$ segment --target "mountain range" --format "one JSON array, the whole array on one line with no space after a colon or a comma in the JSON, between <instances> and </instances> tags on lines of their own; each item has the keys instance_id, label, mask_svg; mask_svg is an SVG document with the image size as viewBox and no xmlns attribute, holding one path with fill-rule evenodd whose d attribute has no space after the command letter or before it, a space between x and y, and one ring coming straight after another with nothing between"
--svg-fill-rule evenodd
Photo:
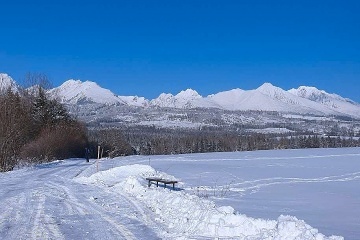
<instances>
[{"instance_id":1,"label":"mountain range","mask_svg":"<svg viewBox=\"0 0 360 240\"><path fill-rule=\"evenodd\" d=\"M347 116L360 118L360 104L336 94L331 94L313 87L307 86L301 86L296 89L284 90L269 83L265 83L256 89L250 90L234 89L206 96L201 96L197 91L190 89L182 91L175 95L168 93L161 93L157 98L150 100L143 97L135 96L119 96L113 93L111 90L100 87L97 83L90 81L71 80L65 82L60 86L49 90L48 92L51 96L56 97L65 104L76 105L90 104L123 105L146 108L173 108L182 109L205 108L214 108L232 111L245 111L249 110L258 111L272 111L286 113ZM0 74L0 90L10 87L16 92L17 84L8 74Z\"/></svg>"}]
</instances>

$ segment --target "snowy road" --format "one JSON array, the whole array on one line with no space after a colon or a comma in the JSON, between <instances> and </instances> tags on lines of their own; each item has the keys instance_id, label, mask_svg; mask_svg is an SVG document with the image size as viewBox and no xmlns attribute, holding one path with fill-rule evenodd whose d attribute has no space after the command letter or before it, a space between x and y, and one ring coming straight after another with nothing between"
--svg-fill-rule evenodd
<instances>
[{"instance_id":1,"label":"snowy road","mask_svg":"<svg viewBox=\"0 0 360 240\"><path fill-rule=\"evenodd\" d=\"M80 184L72 180L83 171L94 167L82 160L69 160L40 166L33 169L21 170L0 175L0 233L1 239L127 239L158 239L153 229L148 227L144 222L142 210L126 197L119 194L104 191L95 186Z\"/></svg>"}]
</instances>

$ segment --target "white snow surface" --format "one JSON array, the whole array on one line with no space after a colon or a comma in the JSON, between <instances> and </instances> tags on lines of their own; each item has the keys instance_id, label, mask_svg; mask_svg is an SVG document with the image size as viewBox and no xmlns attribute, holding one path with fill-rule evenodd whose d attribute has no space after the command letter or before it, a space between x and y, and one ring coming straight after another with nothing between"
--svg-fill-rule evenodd
<instances>
[{"instance_id":1,"label":"white snow surface","mask_svg":"<svg viewBox=\"0 0 360 240\"><path fill-rule=\"evenodd\" d=\"M136 165L131 165L114 168L103 172L97 173L89 177L81 177L76 180L81 183L92 184L106 188L111 188L116 192L125 192L133 197L143 205L152 210L156 216L155 220L160 224L164 224L169 230L161 237L170 239L216 238L260 239L340 239L342 238L332 237L328 238L307 224L303 221L291 216L281 216L276 220L253 219L242 214L236 214L234 209L229 206L216 206L214 202L202 199L200 197L179 191L170 191L169 189L155 188L147 188L144 178L153 176L168 179L174 178L165 174L157 172L154 168L146 165Z\"/></svg>"},{"instance_id":2,"label":"white snow surface","mask_svg":"<svg viewBox=\"0 0 360 240\"><path fill-rule=\"evenodd\" d=\"M228 91L220 92L216 94L209 95L207 98L211 101L218 105L227 110L239 110L239 104L241 104L242 98L242 96L245 91L241 89L237 88L238 89L233 89Z\"/></svg>"},{"instance_id":3,"label":"white snow surface","mask_svg":"<svg viewBox=\"0 0 360 240\"><path fill-rule=\"evenodd\" d=\"M334 235L341 235L348 239L356 239L360 234L360 195L358 189L360 178L360 148L335 149L287 150L228 153L215 153L160 156L133 156L110 159L92 160L87 164L84 159L72 159L45 164L0 174L0 195L3 204L0 205L0 238L5 239L306 239L345 239ZM151 176L180 181L175 190L171 187L155 186L148 187L146 178Z\"/></svg>"}]
</instances>

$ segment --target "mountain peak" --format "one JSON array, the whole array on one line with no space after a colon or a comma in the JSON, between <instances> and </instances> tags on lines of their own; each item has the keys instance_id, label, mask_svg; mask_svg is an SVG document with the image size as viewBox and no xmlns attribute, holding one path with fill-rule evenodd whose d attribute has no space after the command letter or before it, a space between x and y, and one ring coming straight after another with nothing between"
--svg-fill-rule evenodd
<instances>
[{"instance_id":1,"label":"mountain peak","mask_svg":"<svg viewBox=\"0 0 360 240\"><path fill-rule=\"evenodd\" d=\"M287 92L289 92L300 97L304 98L308 98L310 99L312 94L313 95L327 94L329 94L325 92L325 91L317 89L316 87L308 86L301 86L296 89L291 89Z\"/></svg>"},{"instance_id":2,"label":"mountain peak","mask_svg":"<svg viewBox=\"0 0 360 240\"><path fill-rule=\"evenodd\" d=\"M79 87L88 89L91 88L101 88L96 82L90 81L88 80L84 81L72 79L70 79L66 81L59 87L64 88L68 88Z\"/></svg>"},{"instance_id":3,"label":"mountain peak","mask_svg":"<svg viewBox=\"0 0 360 240\"><path fill-rule=\"evenodd\" d=\"M323 90L320 90L315 87L309 86L300 86L299 88L295 89L294 88L289 90L288 92L289 92L300 97L309 99L313 101L319 101L319 98L329 98L329 97L338 99L339 100L346 101L348 100L336 94L331 94Z\"/></svg>"},{"instance_id":4,"label":"mountain peak","mask_svg":"<svg viewBox=\"0 0 360 240\"><path fill-rule=\"evenodd\" d=\"M287 92L280 88L275 86L270 83L267 82L265 83L256 89L256 91L261 92L261 93L276 99L280 100L288 98L286 96L286 94Z\"/></svg>"},{"instance_id":5,"label":"mountain peak","mask_svg":"<svg viewBox=\"0 0 360 240\"><path fill-rule=\"evenodd\" d=\"M82 81L80 80L70 79L66 81L61 85L77 85L82 84Z\"/></svg>"},{"instance_id":6,"label":"mountain peak","mask_svg":"<svg viewBox=\"0 0 360 240\"><path fill-rule=\"evenodd\" d=\"M269 82L266 82L262 84L259 88L271 88L275 86Z\"/></svg>"},{"instance_id":7,"label":"mountain peak","mask_svg":"<svg viewBox=\"0 0 360 240\"><path fill-rule=\"evenodd\" d=\"M164 93L160 94L158 98L151 100L150 103L152 106L163 107L180 108L184 108L191 107L194 100L200 99L202 98L195 90L191 89L187 89L180 92L176 95L175 96L169 93L168 94Z\"/></svg>"},{"instance_id":8,"label":"mountain peak","mask_svg":"<svg viewBox=\"0 0 360 240\"><path fill-rule=\"evenodd\" d=\"M8 90L10 88L12 91L17 92L18 90L17 84L16 83L8 74L4 73L0 73L0 92Z\"/></svg>"},{"instance_id":9,"label":"mountain peak","mask_svg":"<svg viewBox=\"0 0 360 240\"><path fill-rule=\"evenodd\" d=\"M116 95L109 90L101 87L97 83L90 81L84 81L71 79L63 83L61 86L60 86L49 91L53 95L57 95L61 98L61 102L73 104L80 103L95 103L110 104L114 104L122 102Z\"/></svg>"},{"instance_id":10,"label":"mountain peak","mask_svg":"<svg viewBox=\"0 0 360 240\"><path fill-rule=\"evenodd\" d=\"M198 92L192 89L188 89L184 90L178 93L175 97L177 98L188 99L192 99L201 98L201 95L198 94Z\"/></svg>"},{"instance_id":11,"label":"mountain peak","mask_svg":"<svg viewBox=\"0 0 360 240\"><path fill-rule=\"evenodd\" d=\"M268 82L265 82L265 83L261 85L261 86L256 89L257 90L261 91L262 92L267 92L281 89Z\"/></svg>"},{"instance_id":12,"label":"mountain peak","mask_svg":"<svg viewBox=\"0 0 360 240\"><path fill-rule=\"evenodd\" d=\"M0 77L1 81L3 79L9 78L12 79L8 74L4 73L0 73Z\"/></svg>"}]
</instances>

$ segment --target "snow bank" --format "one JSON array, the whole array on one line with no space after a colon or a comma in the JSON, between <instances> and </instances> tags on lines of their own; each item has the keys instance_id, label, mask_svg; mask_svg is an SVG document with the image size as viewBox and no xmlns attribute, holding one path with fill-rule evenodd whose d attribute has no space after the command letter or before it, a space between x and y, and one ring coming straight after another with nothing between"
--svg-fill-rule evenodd
<instances>
[{"instance_id":1,"label":"snow bank","mask_svg":"<svg viewBox=\"0 0 360 240\"><path fill-rule=\"evenodd\" d=\"M217 207L214 202L180 191L172 191L169 189L152 187L148 188L145 178L149 176L154 176L173 179L175 178L166 174L158 172L150 166L142 165L130 165L110 169L102 172L96 173L89 177L81 177L76 180L88 184L94 184L113 189L116 192L125 192L136 199L155 213L157 222L161 223L167 227L167 232L161 233L165 238L178 239L189 239L209 237L210 238L231 238L251 240L260 239L285 239L308 240L312 239L317 240L327 239L332 240L344 238L335 236L327 237L320 233L303 221L291 216L281 216L276 220L267 220L250 218L245 215L236 213L232 207L228 206Z\"/></svg>"}]
</instances>

